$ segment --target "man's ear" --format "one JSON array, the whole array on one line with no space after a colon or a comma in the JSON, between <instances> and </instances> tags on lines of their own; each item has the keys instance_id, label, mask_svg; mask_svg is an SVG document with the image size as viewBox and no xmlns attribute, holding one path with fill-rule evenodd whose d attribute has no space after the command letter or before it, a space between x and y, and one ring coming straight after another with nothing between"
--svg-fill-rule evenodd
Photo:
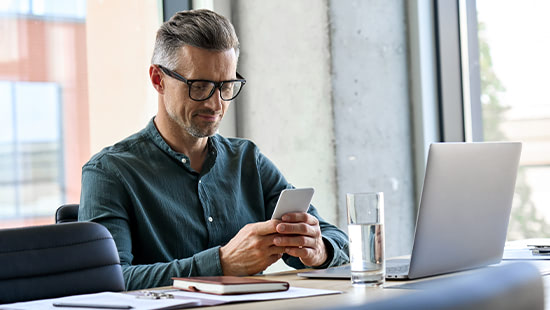
<instances>
[{"instance_id":1,"label":"man's ear","mask_svg":"<svg viewBox=\"0 0 550 310\"><path fill-rule=\"evenodd\" d=\"M152 84L159 94L164 94L164 84L163 75L160 70L158 66L152 65L151 65L149 69L149 73Z\"/></svg>"}]
</instances>

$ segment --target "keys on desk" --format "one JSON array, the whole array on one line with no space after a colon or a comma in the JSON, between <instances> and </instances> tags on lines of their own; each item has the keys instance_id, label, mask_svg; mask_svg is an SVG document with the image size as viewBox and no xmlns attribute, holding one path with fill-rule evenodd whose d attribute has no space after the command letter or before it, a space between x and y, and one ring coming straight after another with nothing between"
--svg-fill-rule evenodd
<instances>
[{"instance_id":1,"label":"keys on desk","mask_svg":"<svg viewBox=\"0 0 550 310\"><path fill-rule=\"evenodd\" d=\"M173 299L175 295L167 293L161 291L157 292L153 291L144 290L140 292L143 294L141 295L136 296L137 298L150 299Z\"/></svg>"}]
</instances>

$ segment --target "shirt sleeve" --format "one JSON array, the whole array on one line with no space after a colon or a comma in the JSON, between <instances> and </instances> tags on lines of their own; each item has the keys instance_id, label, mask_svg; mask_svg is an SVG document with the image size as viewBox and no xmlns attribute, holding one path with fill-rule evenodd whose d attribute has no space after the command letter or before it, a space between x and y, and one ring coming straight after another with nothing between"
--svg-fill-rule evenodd
<instances>
[{"instance_id":1,"label":"shirt sleeve","mask_svg":"<svg viewBox=\"0 0 550 310\"><path fill-rule=\"evenodd\" d=\"M88 164L83 167L82 178L82 187L79 211L79 221L92 221L103 225L110 231L117 247L123 274L127 290L131 290L172 285L171 277L180 277L210 275L223 275L219 256L219 246L208 249L197 253L191 257L164 262L143 265L137 264L133 266L132 243L132 232L130 228L131 208L131 201L129 192L122 184L114 172L103 169L98 165ZM151 240L138 240L142 243L154 242L155 236L151 236Z\"/></svg>"},{"instance_id":2,"label":"shirt sleeve","mask_svg":"<svg viewBox=\"0 0 550 310\"><path fill-rule=\"evenodd\" d=\"M318 219L322 235L327 251L327 260L321 265L313 268L325 268L349 263L349 248L347 235L337 227L329 223L322 218L314 206L310 205L308 213L314 216ZM266 157L258 151L257 156L258 164L260 171L262 183L262 187L264 191L264 198L266 202L266 214L272 215L277 199L281 191L288 188L294 188L284 177L274 164ZM305 268L312 266L306 266L301 262L299 258L284 254L283 259L288 266L298 269Z\"/></svg>"}]
</instances>

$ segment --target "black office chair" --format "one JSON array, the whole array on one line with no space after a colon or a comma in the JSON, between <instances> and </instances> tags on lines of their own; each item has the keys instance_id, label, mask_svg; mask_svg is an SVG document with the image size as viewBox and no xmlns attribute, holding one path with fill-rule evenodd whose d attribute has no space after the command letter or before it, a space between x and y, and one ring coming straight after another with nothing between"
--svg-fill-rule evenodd
<instances>
[{"instance_id":1,"label":"black office chair","mask_svg":"<svg viewBox=\"0 0 550 310\"><path fill-rule=\"evenodd\" d=\"M104 226L91 222L77 222L73 223L58 224L7 229L0 230L0 304L15 302L105 291L123 291L125 288L117 249L110 233Z\"/></svg>"},{"instance_id":2,"label":"black office chair","mask_svg":"<svg viewBox=\"0 0 550 310\"><path fill-rule=\"evenodd\" d=\"M544 309L544 290L542 278L537 268L527 262L506 264L502 266L486 268L472 271L466 274L455 275L448 278L429 280L420 283L406 284L411 288L418 287L410 293L361 305L349 307L338 307L339 310L358 310L362 309L383 310L464 310L468 309L503 310L529 309L531 310Z\"/></svg>"},{"instance_id":3,"label":"black office chair","mask_svg":"<svg viewBox=\"0 0 550 310\"><path fill-rule=\"evenodd\" d=\"M66 204L61 206L56 210L55 217L55 223L61 223L74 222L78 221L78 214L79 204Z\"/></svg>"}]
</instances>

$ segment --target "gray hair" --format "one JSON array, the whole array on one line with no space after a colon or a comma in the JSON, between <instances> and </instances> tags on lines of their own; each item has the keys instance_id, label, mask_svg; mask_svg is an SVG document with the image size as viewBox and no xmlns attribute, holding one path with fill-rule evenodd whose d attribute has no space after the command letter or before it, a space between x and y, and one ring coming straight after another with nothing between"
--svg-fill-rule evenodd
<instances>
[{"instance_id":1,"label":"gray hair","mask_svg":"<svg viewBox=\"0 0 550 310\"><path fill-rule=\"evenodd\" d=\"M212 11L204 9L194 10L177 12L171 19L161 25L160 29L157 32L155 45L152 58L152 64L158 64L175 71L179 64L179 53L180 48L186 45L216 51L225 51L234 48L237 58L239 54L239 42L233 26L229 20L223 16Z\"/></svg>"}]
</instances>

